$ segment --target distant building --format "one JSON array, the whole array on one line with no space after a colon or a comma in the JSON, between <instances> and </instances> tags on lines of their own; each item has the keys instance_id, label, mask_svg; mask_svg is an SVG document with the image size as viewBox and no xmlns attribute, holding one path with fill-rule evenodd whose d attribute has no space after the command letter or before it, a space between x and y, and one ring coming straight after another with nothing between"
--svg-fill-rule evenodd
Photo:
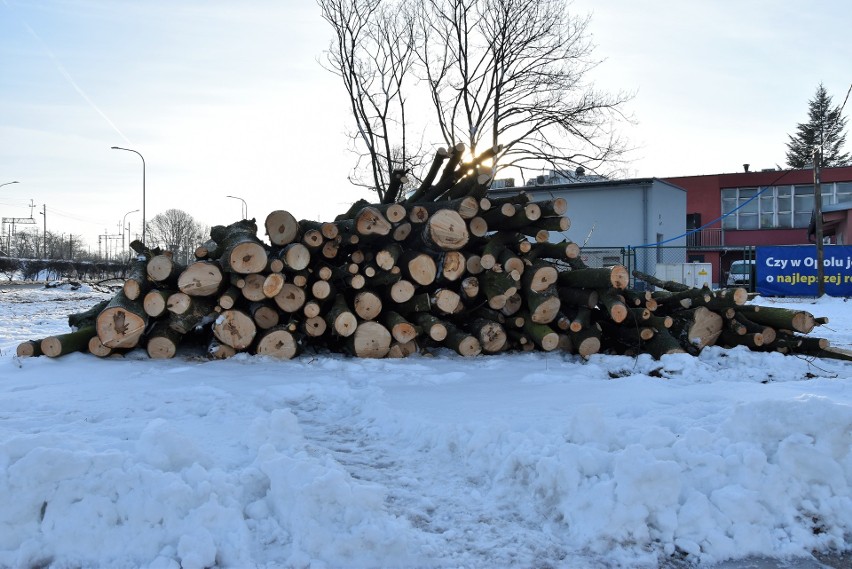
<instances>
[{"instance_id":1,"label":"distant building","mask_svg":"<svg viewBox=\"0 0 852 569\"><path fill-rule=\"evenodd\" d=\"M634 268L653 274L657 262L661 262L662 249L654 245L660 243L670 246L685 246L687 194L685 190L672 183L655 178L624 180L605 180L595 177L598 181L576 181L572 183L540 184L517 187L495 184L489 192L489 197L503 197L523 192L528 193L533 201L544 201L561 197L567 200L571 226L564 234L550 233L552 243L567 239L581 245L585 262L590 266L607 266L623 263L622 250L629 246L637 248ZM663 262L670 263L686 261L685 249L667 251L673 256Z\"/></svg>"},{"instance_id":2,"label":"distant building","mask_svg":"<svg viewBox=\"0 0 852 569\"><path fill-rule=\"evenodd\" d=\"M751 246L809 244L808 229L814 209L814 173L811 169L789 170L774 169L750 172L745 164L745 172L723 174L664 178L668 182L686 190L687 229L694 230L688 237L688 260L712 263L714 283L725 282L732 261L743 259ZM852 166L821 169L821 189L825 234L829 242L838 244L850 242L848 205L852 200Z\"/></svg>"}]
</instances>

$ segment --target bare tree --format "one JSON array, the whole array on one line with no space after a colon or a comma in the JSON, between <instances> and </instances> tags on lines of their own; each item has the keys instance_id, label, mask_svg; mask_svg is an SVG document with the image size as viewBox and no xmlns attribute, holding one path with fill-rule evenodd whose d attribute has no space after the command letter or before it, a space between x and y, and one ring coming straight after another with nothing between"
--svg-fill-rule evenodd
<instances>
[{"instance_id":1,"label":"bare tree","mask_svg":"<svg viewBox=\"0 0 852 569\"><path fill-rule=\"evenodd\" d=\"M176 209L170 209L157 215L148 222L146 230L148 241L147 245L152 248L157 247L172 252L176 260L183 263L187 263L198 245L204 241L205 237L209 232L209 228L195 221L192 216L182 210Z\"/></svg>"},{"instance_id":2,"label":"bare tree","mask_svg":"<svg viewBox=\"0 0 852 569\"><path fill-rule=\"evenodd\" d=\"M481 144L504 146L497 158L501 167L549 164L557 169L581 165L592 171L611 165L623 155L626 146L616 133L617 123L630 120L621 111L630 96L624 93L608 94L592 88L587 75L598 64L592 57L593 47L588 34L589 18L576 15L565 0L428 0L422 11L420 20L425 31L418 52L427 76L445 142L464 140L475 154Z\"/></svg>"},{"instance_id":3,"label":"bare tree","mask_svg":"<svg viewBox=\"0 0 852 569\"><path fill-rule=\"evenodd\" d=\"M415 40L415 19L413 11L404 3L392 4L378 0L317 0L324 18L334 30L335 37L326 53L326 68L342 78L355 123L355 130L350 134L353 147L359 158L350 180L355 184L375 189L381 202L394 202L405 174L421 164L423 151L412 144L409 134L408 102L404 90L412 80Z\"/></svg>"},{"instance_id":4,"label":"bare tree","mask_svg":"<svg viewBox=\"0 0 852 569\"><path fill-rule=\"evenodd\" d=\"M575 14L564 0L317 0L336 35L328 54L329 67L343 78L358 129L354 137L363 143L381 199L393 172L424 162L408 148L411 133L416 129L414 117L431 116L422 123L422 132L437 128L436 134L449 147L463 141L475 156L483 145L502 148L495 160L496 167L541 168L545 163L558 170L582 165L595 173L620 161L626 146L616 133L618 124L629 120L621 110L631 97L626 93L608 94L595 89L587 75L597 64L588 32L589 18ZM415 91L431 102L434 113L411 113L409 95Z\"/></svg>"}]
</instances>

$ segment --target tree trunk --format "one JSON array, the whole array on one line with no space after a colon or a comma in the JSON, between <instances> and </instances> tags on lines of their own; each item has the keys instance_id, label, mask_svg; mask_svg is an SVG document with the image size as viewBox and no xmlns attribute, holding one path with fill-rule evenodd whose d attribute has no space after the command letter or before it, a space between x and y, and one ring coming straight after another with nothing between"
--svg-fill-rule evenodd
<instances>
[{"instance_id":1,"label":"tree trunk","mask_svg":"<svg viewBox=\"0 0 852 569\"><path fill-rule=\"evenodd\" d=\"M777 307L768 307L762 306L759 311L748 314L748 318L754 322L767 325L777 329L784 329L797 331L803 334L807 334L811 332L815 326L814 316L807 311L795 310Z\"/></svg>"},{"instance_id":2,"label":"tree trunk","mask_svg":"<svg viewBox=\"0 0 852 569\"><path fill-rule=\"evenodd\" d=\"M326 320L328 325L331 329L333 334L342 337L347 337L351 335L355 332L357 325L357 319L354 313L350 311L344 295L340 294L335 296L333 304L326 314Z\"/></svg>"},{"instance_id":3,"label":"tree trunk","mask_svg":"<svg viewBox=\"0 0 852 569\"><path fill-rule=\"evenodd\" d=\"M143 309L145 313L154 318L162 316L167 310L168 299L176 292L166 289L153 289L144 296L143 303Z\"/></svg>"},{"instance_id":4,"label":"tree trunk","mask_svg":"<svg viewBox=\"0 0 852 569\"><path fill-rule=\"evenodd\" d=\"M86 311L79 313L68 315L68 324L73 329L79 329L90 326L95 325L97 317L104 308L109 304L110 300L104 300L94 305Z\"/></svg>"},{"instance_id":5,"label":"tree trunk","mask_svg":"<svg viewBox=\"0 0 852 569\"><path fill-rule=\"evenodd\" d=\"M488 319L481 318L474 320L470 327L471 331L478 340L483 351L487 353L497 353L501 351L505 348L507 341L507 335L503 326L498 322Z\"/></svg>"},{"instance_id":6,"label":"tree trunk","mask_svg":"<svg viewBox=\"0 0 852 569\"><path fill-rule=\"evenodd\" d=\"M41 342L39 341L30 340L21 343L17 346L16 353L17 357L37 357L42 355L41 346Z\"/></svg>"},{"instance_id":7,"label":"tree trunk","mask_svg":"<svg viewBox=\"0 0 852 569\"><path fill-rule=\"evenodd\" d=\"M42 340L40 344L41 353L46 356L53 358L57 357L78 351L84 351L88 349L89 340L97 335L95 327L90 325L73 332L48 337Z\"/></svg>"}]
</instances>

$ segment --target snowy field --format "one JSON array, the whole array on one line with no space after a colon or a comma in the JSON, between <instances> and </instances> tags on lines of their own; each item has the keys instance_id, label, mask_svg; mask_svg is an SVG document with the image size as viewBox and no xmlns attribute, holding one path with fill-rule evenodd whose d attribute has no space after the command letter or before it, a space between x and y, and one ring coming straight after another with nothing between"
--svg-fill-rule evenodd
<instances>
[{"instance_id":1,"label":"snowy field","mask_svg":"<svg viewBox=\"0 0 852 569\"><path fill-rule=\"evenodd\" d=\"M461 358L447 352L398 360L359 360L336 355L304 355L290 362L243 355L224 361L209 361L191 352L171 361L151 360L139 349L122 359L100 359L81 353L56 359L15 357L19 342L68 331L66 317L109 295L86 290L4 287L0 297L0 567L26 568L127 567L461 568L850 567L852 556L852 363L710 347L700 357L673 355L656 362L649 357L594 356L588 361L554 352ZM756 302L802 308L831 321L813 332L839 347L852 348L852 301L826 299L781 303L759 298Z\"/></svg>"}]
</instances>

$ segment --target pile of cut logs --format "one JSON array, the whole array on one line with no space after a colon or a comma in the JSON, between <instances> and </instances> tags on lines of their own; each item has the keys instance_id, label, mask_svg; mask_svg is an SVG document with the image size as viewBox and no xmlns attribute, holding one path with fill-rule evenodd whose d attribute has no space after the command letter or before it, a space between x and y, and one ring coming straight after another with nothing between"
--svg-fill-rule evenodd
<instances>
[{"instance_id":1,"label":"pile of cut logs","mask_svg":"<svg viewBox=\"0 0 852 569\"><path fill-rule=\"evenodd\" d=\"M749 305L745 289L714 290L693 288L634 272L634 277L652 286L630 287L630 275L624 266L589 268L583 263L579 246L568 240L550 242L550 232L565 232L570 225L564 198L535 203L523 192L508 198L488 198L494 148L469 162L462 162L463 144L448 150L439 150L421 184L406 199L397 199L406 177L398 171L381 204L359 201L332 222L299 221L284 209L271 212L264 221L268 242L260 240L254 219L212 228L209 241L196 249L196 262L181 267L168 251L150 250L138 241L131 246L139 254L123 287L114 297L68 319L75 332L20 344L19 356L56 356L84 349L100 357L144 347L152 358L173 358L182 344L202 342L212 358L225 358L244 351L289 360L304 350L340 352L367 358L402 357L442 345L466 357L515 350L560 350L586 357L599 352L628 354L649 353L654 357L681 352L695 353L712 344L841 358L845 353L830 349L826 340L807 336L815 326L827 322L806 312Z\"/></svg>"}]
</instances>

